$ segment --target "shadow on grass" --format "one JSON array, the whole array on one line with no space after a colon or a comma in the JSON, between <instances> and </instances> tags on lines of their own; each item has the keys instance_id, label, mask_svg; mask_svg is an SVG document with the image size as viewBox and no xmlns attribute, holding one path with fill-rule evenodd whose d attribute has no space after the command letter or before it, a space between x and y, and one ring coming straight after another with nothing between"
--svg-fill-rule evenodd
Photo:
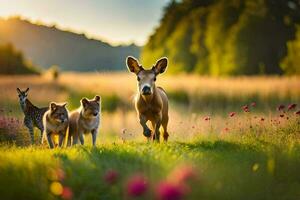
<instances>
[{"instance_id":1,"label":"shadow on grass","mask_svg":"<svg viewBox=\"0 0 300 200\"><path fill-rule=\"evenodd\" d=\"M179 145L183 145L188 147L188 148L192 150L207 151L236 151L251 150L255 151L256 149L254 145L245 144L241 144L236 142L221 140L202 140L191 143L178 142Z\"/></svg>"}]
</instances>

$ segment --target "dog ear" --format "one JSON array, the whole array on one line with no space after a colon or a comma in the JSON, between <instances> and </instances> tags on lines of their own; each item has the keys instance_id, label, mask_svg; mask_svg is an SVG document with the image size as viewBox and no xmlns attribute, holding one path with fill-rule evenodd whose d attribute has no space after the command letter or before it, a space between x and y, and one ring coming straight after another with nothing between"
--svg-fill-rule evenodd
<instances>
[{"instance_id":1,"label":"dog ear","mask_svg":"<svg viewBox=\"0 0 300 200\"><path fill-rule=\"evenodd\" d=\"M66 102L63 104L61 105L64 107L66 107L68 103Z\"/></svg>"},{"instance_id":2,"label":"dog ear","mask_svg":"<svg viewBox=\"0 0 300 200\"><path fill-rule=\"evenodd\" d=\"M98 95L97 94L94 98L95 101L99 103L101 99L102 98Z\"/></svg>"},{"instance_id":3,"label":"dog ear","mask_svg":"<svg viewBox=\"0 0 300 200\"><path fill-rule=\"evenodd\" d=\"M53 111L57 109L57 104L55 102L51 102L50 105L50 110Z\"/></svg>"},{"instance_id":4,"label":"dog ear","mask_svg":"<svg viewBox=\"0 0 300 200\"><path fill-rule=\"evenodd\" d=\"M128 56L126 60L126 63L128 68L130 72L137 74L141 71L144 70L142 66L141 67L137 59L131 56Z\"/></svg>"},{"instance_id":5,"label":"dog ear","mask_svg":"<svg viewBox=\"0 0 300 200\"><path fill-rule=\"evenodd\" d=\"M82 106L85 107L86 107L86 105L90 102L86 99L88 98L82 98L81 101Z\"/></svg>"},{"instance_id":6,"label":"dog ear","mask_svg":"<svg viewBox=\"0 0 300 200\"><path fill-rule=\"evenodd\" d=\"M157 75L165 72L168 64L168 59L166 57L162 57L164 58L159 59L156 63L152 69L155 73Z\"/></svg>"},{"instance_id":7,"label":"dog ear","mask_svg":"<svg viewBox=\"0 0 300 200\"><path fill-rule=\"evenodd\" d=\"M15 89L17 90L18 94L21 94L21 90L19 88Z\"/></svg>"}]
</instances>

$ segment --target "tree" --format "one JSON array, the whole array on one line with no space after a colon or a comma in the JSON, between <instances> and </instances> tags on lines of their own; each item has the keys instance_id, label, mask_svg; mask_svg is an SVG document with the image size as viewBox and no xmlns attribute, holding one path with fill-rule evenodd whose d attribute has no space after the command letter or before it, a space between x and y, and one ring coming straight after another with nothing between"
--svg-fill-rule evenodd
<instances>
[{"instance_id":1,"label":"tree","mask_svg":"<svg viewBox=\"0 0 300 200\"><path fill-rule=\"evenodd\" d=\"M177 73L184 72L204 74L217 76L236 75L275 74L280 74L287 71L296 71L288 68L295 68L297 46L295 38L296 31L295 26L300 23L300 2L296 0L289 1L281 0L276 1L272 0L207 0L203 1L195 0L185 0L181 1L173 1L166 7L164 15L159 26L144 47L141 54L141 60L148 65L153 64L158 57L168 56L170 63L169 73ZM281 64L282 60L286 57L285 64Z\"/></svg>"},{"instance_id":2,"label":"tree","mask_svg":"<svg viewBox=\"0 0 300 200\"><path fill-rule=\"evenodd\" d=\"M22 53L18 51L17 52L11 44L5 44L7 45L0 46L0 74L36 74L38 73L37 69L36 69L26 61L25 60Z\"/></svg>"}]
</instances>

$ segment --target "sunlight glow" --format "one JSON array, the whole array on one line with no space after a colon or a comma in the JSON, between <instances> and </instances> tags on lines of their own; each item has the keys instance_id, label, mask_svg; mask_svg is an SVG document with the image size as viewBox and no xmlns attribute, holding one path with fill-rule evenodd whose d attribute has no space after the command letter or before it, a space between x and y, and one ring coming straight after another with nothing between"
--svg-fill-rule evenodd
<instances>
[{"instance_id":1,"label":"sunlight glow","mask_svg":"<svg viewBox=\"0 0 300 200\"><path fill-rule=\"evenodd\" d=\"M0 17L21 16L37 24L45 24L49 26L55 26L62 29L85 34L90 38L99 39L110 43L114 45L135 43L142 46L146 41L147 37L152 33L154 29L158 24L161 17L163 8L169 0L138 1L138 0L123 1L119 0L105 1L95 1L91 0L87 1L72 0L60 1L56 0L48 1L24 0L22 1L14 0L0 0Z\"/></svg>"}]
</instances>

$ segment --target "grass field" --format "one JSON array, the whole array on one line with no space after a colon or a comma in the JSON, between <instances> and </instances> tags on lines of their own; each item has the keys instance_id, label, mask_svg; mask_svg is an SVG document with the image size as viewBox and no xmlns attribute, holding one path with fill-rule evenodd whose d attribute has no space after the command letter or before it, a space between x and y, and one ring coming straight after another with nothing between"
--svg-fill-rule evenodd
<instances>
[{"instance_id":1,"label":"grass field","mask_svg":"<svg viewBox=\"0 0 300 200\"><path fill-rule=\"evenodd\" d=\"M158 83L165 88L171 101L170 120L170 142L158 144L146 141L143 137L133 109L132 99L136 90L135 77L128 73L108 74L64 74L55 82L45 77L29 76L0 76L0 142L0 185L1 199L170 199L300 199L300 114L295 113L299 110L300 96L300 77L263 77L213 78L185 75L160 77ZM77 107L82 96L92 97L96 94L102 95L102 108L103 112L100 132L96 149L89 146L49 150L46 145L29 145L29 134L22 124L22 113L17 100L16 87L30 87L29 99L39 106L46 106L50 101L69 102L68 109L71 110ZM285 109L275 109L281 104L285 105Z\"/></svg>"}]
</instances>

